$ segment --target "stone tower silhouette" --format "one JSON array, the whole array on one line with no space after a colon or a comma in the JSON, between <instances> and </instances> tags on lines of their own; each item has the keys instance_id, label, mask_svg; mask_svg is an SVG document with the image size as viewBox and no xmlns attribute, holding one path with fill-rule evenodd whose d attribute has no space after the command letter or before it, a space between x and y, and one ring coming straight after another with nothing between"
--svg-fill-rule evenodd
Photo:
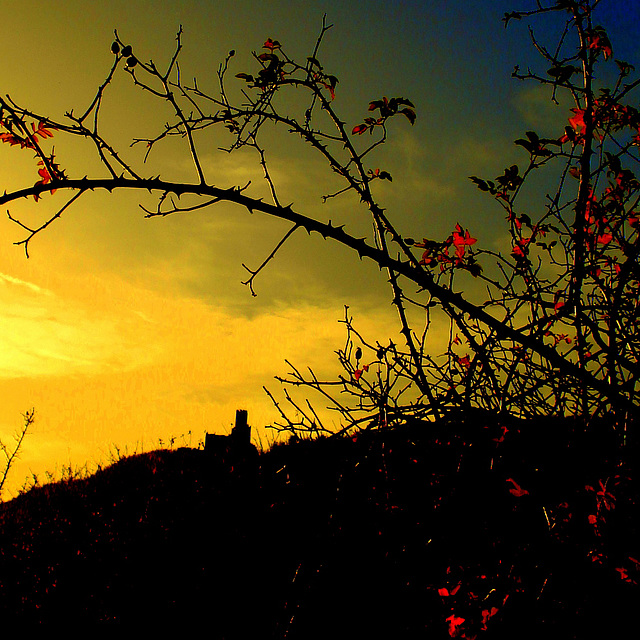
<instances>
[{"instance_id":1,"label":"stone tower silhouette","mask_svg":"<svg viewBox=\"0 0 640 640\"><path fill-rule=\"evenodd\" d=\"M236 416L235 425L229 435L209 434L208 432L205 437L205 451L207 454L218 455L228 454L231 450L241 451L251 446L251 428L248 424L248 415L246 410L236 410Z\"/></svg>"}]
</instances>

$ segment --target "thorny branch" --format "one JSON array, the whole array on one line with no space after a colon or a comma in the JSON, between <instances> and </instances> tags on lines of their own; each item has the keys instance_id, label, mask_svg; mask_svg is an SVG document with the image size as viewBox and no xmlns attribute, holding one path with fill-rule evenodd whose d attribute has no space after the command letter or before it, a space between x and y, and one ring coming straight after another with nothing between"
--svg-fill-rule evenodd
<instances>
[{"instance_id":1,"label":"thorny branch","mask_svg":"<svg viewBox=\"0 0 640 640\"><path fill-rule=\"evenodd\" d=\"M19 456L20 449L29 429L32 426L35 419L35 410L33 409L23 414L24 423L22 428L14 434L14 440L15 444L11 447L0 440L0 449L5 457L4 469L0 478L0 496L9 473Z\"/></svg>"},{"instance_id":2,"label":"thorny branch","mask_svg":"<svg viewBox=\"0 0 640 640\"><path fill-rule=\"evenodd\" d=\"M613 63L611 44L603 28L594 26L591 16L599 1L559 2L528 11L506 13L504 24L561 12L565 24L558 42L549 47L530 30L531 40L548 71L515 71L513 77L550 86L552 101L562 91L576 103L565 129L544 138L531 131L515 143L529 155L523 172L514 164L494 180L471 177L475 184L497 200L508 220L510 247L506 252L475 248L476 239L459 224L445 240L406 238L374 195L375 180L393 180L389 172L366 165L375 150L388 141L388 120L402 115L413 125L417 114L410 100L398 97L373 100L362 123L350 127L339 117L333 101L339 80L319 62L321 45L332 27L324 20L310 56L302 64L293 60L278 40L266 39L261 51L252 54L255 71L234 74L242 84L239 101L233 98L228 80L236 55L232 49L217 70L217 94L183 82L180 64L182 28L177 32L175 48L163 72L152 61L143 62L116 32L112 48L114 63L87 109L78 118L70 112L59 122L0 98L1 140L35 151L41 179L33 185L3 193L0 205L65 189L75 194L41 225L26 225L8 212L9 218L28 234L21 242L28 256L29 243L86 194L97 189L132 189L158 193L157 207L143 209L148 217L186 213L225 202L288 221L291 227L256 269L242 264L251 276L243 282L255 296L255 281L297 229L320 233L385 270L405 347L368 343L356 332L346 310L347 345L336 353L345 374L334 381L317 379L311 368L307 377L294 367L282 383L316 391L342 416L347 430L365 425L388 426L411 416L438 417L453 407L478 407L526 416L565 412L591 417L613 409L623 422L627 413L637 408L640 375L637 288L640 284L640 225L635 210L640 202L640 183L623 163L639 164L640 114L626 101L640 80L628 80L634 67L615 59L619 72L614 88L597 93L592 82L597 65ZM357 238L339 223L321 221L280 202L261 134L266 124L277 126L308 144L344 183L321 199L326 203L351 195L363 206L372 223L371 237ZM117 72L124 70L137 88L170 106L174 118L152 137L134 139L131 146L146 145L144 162L171 137L183 140L195 171L195 183L146 177L103 136L100 120L103 98ZM219 148L228 154L244 148L256 153L272 201L251 196L250 185L214 186L205 174L200 151L211 140L202 136L213 127L223 128L228 142ZM94 144L106 177L67 177L54 155L45 153L42 144L54 134L82 137ZM548 195L540 212L522 211L520 200L532 174L560 166L556 192ZM300 403L284 392L300 418L290 422L269 392L285 422L279 427L292 432L330 432L310 403ZM429 343L435 313L449 319L447 344ZM484 302L459 292L477 288L479 282L487 289ZM197 201L186 206L178 204L183 195ZM420 327L415 325L416 310L423 317ZM286 101L295 94L297 109ZM337 401L336 388L348 402Z\"/></svg>"}]
</instances>

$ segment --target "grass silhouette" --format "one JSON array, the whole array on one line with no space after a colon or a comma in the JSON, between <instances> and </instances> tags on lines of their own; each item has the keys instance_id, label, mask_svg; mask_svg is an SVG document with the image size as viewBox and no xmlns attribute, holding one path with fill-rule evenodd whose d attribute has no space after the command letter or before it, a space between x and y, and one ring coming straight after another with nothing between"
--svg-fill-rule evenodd
<instances>
[{"instance_id":1,"label":"grass silhouette","mask_svg":"<svg viewBox=\"0 0 640 640\"><path fill-rule=\"evenodd\" d=\"M610 634L626 628L630 601L638 599L640 549L637 444L628 437L624 447L604 423L585 430L576 421L553 419L530 422L506 422L478 414L458 417L453 423L417 424L391 430L364 432L352 437L291 440L244 460L224 460L197 449L158 450L126 457L88 477L72 478L35 488L0 506L0 613L5 624L111 624L199 630L203 623L215 638L418 638L588 637L598 628Z\"/></svg>"}]
</instances>

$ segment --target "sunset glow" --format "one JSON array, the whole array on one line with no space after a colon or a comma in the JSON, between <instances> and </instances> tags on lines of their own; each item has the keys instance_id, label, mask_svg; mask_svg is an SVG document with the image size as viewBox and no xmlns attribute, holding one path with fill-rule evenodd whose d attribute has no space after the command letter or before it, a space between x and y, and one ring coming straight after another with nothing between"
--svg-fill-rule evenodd
<instances>
[{"instance_id":1,"label":"sunset glow","mask_svg":"<svg viewBox=\"0 0 640 640\"><path fill-rule=\"evenodd\" d=\"M247 409L255 437L267 444L276 434L263 428L279 417L262 387L281 393L274 376L287 373L286 360L330 378L341 373L334 352L345 344L344 307L348 305L360 332L375 343L401 342L385 277L375 266L300 230L256 282L257 298L250 295L243 264L258 267L288 227L226 204L189 214L146 220L139 204L154 205L148 194L91 193L31 243L28 260L19 242L26 234L3 213L0 228L0 439L9 443L25 411L35 407L36 419L2 497L13 496L33 472L43 481L47 472L57 474L64 465L91 466L108 460L111 446L138 452L169 444L196 446L206 432L227 433L238 408ZM325 13L334 27L318 55L337 77L336 102L350 129L361 121L370 100L383 95L406 95L416 106L416 123L393 123L389 144L372 160L394 177L375 185L382 204L408 235L442 237L458 227L472 230L461 242L462 251L475 238L486 247L500 248L502 218L467 178L513 164L513 142L529 125L562 131L567 113L540 105L539 96L509 79L514 64L521 63L523 30L512 29L496 37L504 11L514 8L511 1L452 3L442 2L233 2L120 0L104 3L75 0L59 3L9 0L3 3L2 94L59 118L66 110L86 108L113 62L110 50L114 28L145 57L164 62L171 54L180 24L184 30L183 72L205 86L215 85L215 71L230 49L236 49L237 73L249 65L250 53L272 36L301 58L311 54ZM323 218L346 222L351 230L369 233L369 225L352 196L321 201L335 183L335 175L298 138L274 133L270 169L283 201ZM196 179L187 149L172 142L143 164L144 149L128 147L133 137L161 131L163 118L125 77L118 77L106 94L104 110L110 137L145 174L189 182ZM270 197L256 157L219 153L214 138L203 160L212 182L223 188L252 183L258 196ZM29 153L4 145L0 148L3 188L38 179ZM90 150L54 138L57 159L75 172L96 172ZM43 212L64 202L57 193L38 202L23 201L9 211L35 224ZM638 59L637 43L616 20L609 26L622 54ZM435 325L433 344L448 332L448 325Z\"/></svg>"}]
</instances>

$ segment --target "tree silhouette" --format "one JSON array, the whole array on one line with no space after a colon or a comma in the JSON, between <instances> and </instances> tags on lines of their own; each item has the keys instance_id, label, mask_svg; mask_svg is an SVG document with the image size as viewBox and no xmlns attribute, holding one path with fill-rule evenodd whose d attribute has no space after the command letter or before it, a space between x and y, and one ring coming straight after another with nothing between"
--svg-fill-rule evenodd
<instances>
[{"instance_id":1,"label":"tree silhouette","mask_svg":"<svg viewBox=\"0 0 640 640\"><path fill-rule=\"evenodd\" d=\"M638 405L639 347L637 290L640 282L640 216L637 211L640 187L634 173L640 141L640 114L629 102L640 80L632 80L633 66L615 58L605 29L595 23L597 0L558 0L529 11L514 11L504 16L505 25L553 12L563 26L559 42L543 43L530 28L531 41L541 58L541 70L515 68L513 77L547 86L552 101L573 100L564 131L550 131L545 138L531 130L515 142L527 154L524 169L514 164L494 179L470 178L505 210L510 245L502 251L479 248L472 231L457 224L446 239L405 237L371 192L373 183L393 177L371 161L376 149L387 142L391 118L414 124L417 111L409 98L385 96L371 101L363 121L347 124L333 105L339 80L320 63L320 49L330 25L324 22L312 54L301 62L289 57L283 44L269 37L253 56L253 69L232 71L235 53L232 49L218 68L216 93L185 82L178 62L183 47L181 28L168 64L161 68L115 34L112 66L87 109L68 112L61 122L20 106L8 97L0 99L1 140L35 153L39 181L0 196L0 205L61 190L72 194L54 214L34 226L8 215L27 235L18 242L28 254L31 239L45 230L90 191L128 189L158 193L157 206L144 209L148 218L190 212L226 202L287 221L291 227L258 267L248 269L246 284L254 296L256 279L297 229L319 234L378 264L388 281L405 345L370 343L357 332L346 309L347 343L337 354L345 373L332 381L320 381L311 370L308 376L292 365L284 383L318 391L341 413L347 430L365 425L390 426L415 418L439 418L452 409L478 408L512 416L571 415L586 419L611 414L620 430ZM263 132L273 125L310 146L342 181L342 187L323 196L330 207L333 199L353 195L371 218L371 234L361 239L332 218L326 223L281 201L266 156ZM102 134L103 99L116 73L128 73L133 84L152 99L170 106L173 117L155 136L134 138L132 146L146 146L145 160L171 138L179 139L192 162L193 181L148 177ZM252 195L250 184L220 187L201 160L206 131L214 127L226 129L231 140L224 151L253 150L271 192L270 202ZM49 147L50 137L77 136L92 143L104 174L96 177L70 176ZM327 431L311 405L298 406L285 389L286 398L302 416L292 421L271 395L284 420L278 427L295 433ZM555 170L556 185L532 213L520 203L529 178L545 169ZM450 322L450 339L442 354L427 353L426 340L435 313L443 313ZM595 68L616 71L611 87L599 84ZM241 100L234 101L228 87L231 81L242 83ZM419 327L411 320L417 310L422 318Z\"/></svg>"},{"instance_id":2,"label":"tree silhouette","mask_svg":"<svg viewBox=\"0 0 640 640\"><path fill-rule=\"evenodd\" d=\"M14 465L19 456L20 449L27 434L35 419L35 410L33 409L22 414L24 422L22 428L16 431L13 437L14 443L11 447L0 439L0 449L5 457L4 466L4 470L0 471L0 499L7 478L11 469Z\"/></svg>"}]
</instances>

